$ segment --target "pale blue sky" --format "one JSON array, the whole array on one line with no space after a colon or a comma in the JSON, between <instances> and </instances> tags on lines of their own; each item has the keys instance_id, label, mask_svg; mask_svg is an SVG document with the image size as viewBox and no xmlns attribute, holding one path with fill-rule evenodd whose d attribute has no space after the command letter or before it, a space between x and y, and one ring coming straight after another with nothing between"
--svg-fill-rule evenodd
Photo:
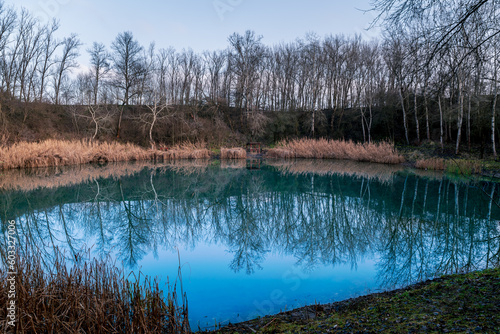
<instances>
[{"instance_id":1,"label":"pale blue sky","mask_svg":"<svg viewBox=\"0 0 500 334\"><path fill-rule=\"evenodd\" d=\"M132 31L134 35L143 46L147 47L154 40L158 49L172 46L178 50L190 48L197 52L227 48L227 37L235 32L242 33L249 29L264 37L263 42L268 45L292 41L299 37L304 37L307 32L315 32L321 37L330 34L341 34L352 35L358 32L368 39L377 35L375 31L364 31L374 17L374 13L364 13L359 9L370 9L369 0L311 0L307 1L263 0L190 0L178 1L164 0L160 1L148 0L136 1L122 0L4 0L7 5L13 5L18 8L25 7L43 20L54 17L60 20L61 26L58 35L62 37L74 32L78 34L84 45L82 52L95 41L104 43L109 46L118 33L125 31Z\"/></svg>"}]
</instances>

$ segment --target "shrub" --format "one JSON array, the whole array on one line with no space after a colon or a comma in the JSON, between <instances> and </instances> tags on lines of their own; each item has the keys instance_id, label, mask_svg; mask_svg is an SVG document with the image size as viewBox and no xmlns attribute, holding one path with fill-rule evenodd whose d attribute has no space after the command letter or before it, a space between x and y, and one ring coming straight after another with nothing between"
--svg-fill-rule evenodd
<instances>
[{"instance_id":1,"label":"shrub","mask_svg":"<svg viewBox=\"0 0 500 334\"><path fill-rule=\"evenodd\" d=\"M237 148L221 148L220 158L223 159L245 159L247 158L247 154L245 149L239 147Z\"/></svg>"}]
</instances>

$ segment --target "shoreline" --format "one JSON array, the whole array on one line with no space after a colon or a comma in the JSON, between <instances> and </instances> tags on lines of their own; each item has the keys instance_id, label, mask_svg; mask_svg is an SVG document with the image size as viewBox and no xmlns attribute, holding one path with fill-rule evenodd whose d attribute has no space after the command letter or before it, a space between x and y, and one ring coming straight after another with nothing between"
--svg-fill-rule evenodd
<instances>
[{"instance_id":1,"label":"shoreline","mask_svg":"<svg viewBox=\"0 0 500 334\"><path fill-rule=\"evenodd\" d=\"M370 294L341 301L325 304L311 305L235 324L229 324L217 330L202 332L211 334L228 333L318 333L386 332L395 333L406 332L417 333L440 332L466 333L475 332L500 333L500 268L488 269L464 274L447 275L422 282L416 283L404 288Z\"/></svg>"},{"instance_id":2,"label":"shoreline","mask_svg":"<svg viewBox=\"0 0 500 334\"><path fill-rule=\"evenodd\" d=\"M205 159L230 161L250 159L279 159L287 161L307 159L316 160L324 160L355 161L407 167L423 170L431 170L442 171L447 173L468 176L480 176L494 178L500 178L500 161L489 159L479 159L470 154L459 156L444 156L429 146L395 148L392 153L394 158L384 163L379 156L391 151L385 141L375 145L354 144L350 142L332 141L330 146L339 146L337 151L325 151L325 140L309 141L304 141L308 146L306 151L316 150L312 156L303 156L300 151L293 154L282 154L290 150L279 147L272 148L266 147L261 154L256 155L246 154L242 147L209 149L205 143L190 144L186 143L172 147L166 150L150 149L129 143L123 144L117 142L81 141L46 140L41 142L20 142L7 147L0 147L0 170L83 165L102 165L112 162L138 161L147 162L165 162L179 160L196 160ZM356 148L366 153L361 161L358 155L345 153L347 148ZM238 154L233 155L221 154L223 150L231 151L237 150ZM371 155L365 152L371 150Z\"/></svg>"}]
</instances>

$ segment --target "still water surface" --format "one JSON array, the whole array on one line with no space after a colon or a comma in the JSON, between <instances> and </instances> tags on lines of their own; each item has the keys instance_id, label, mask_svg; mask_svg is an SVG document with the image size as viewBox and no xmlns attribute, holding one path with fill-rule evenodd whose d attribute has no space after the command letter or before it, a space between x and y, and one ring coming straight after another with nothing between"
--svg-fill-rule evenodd
<instances>
[{"instance_id":1,"label":"still water surface","mask_svg":"<svg viewBox=\"0 0 500 334\"><path fill-rule=\"evenodd\" d=\"M191 326L205 328L218 323L237 322L310 304L337 301L368 293L406 285L445 273L468 271L498 265L500 254L500 189L498 184L483 181L471 182L450 179L442 175L417 175L400 167L329 161L300 161L292 163L273 162L257 165L258 169L247 169L245 162L228 163L212 162L187 162L168 165L132 164L31 171L12 171L0 176L0 206L2 223L14 218L18 225L18 233L29 242L45 250L49 257L54 246L63 247L70 255L91 247L93 256L111 255L128 269L173 282L177 277L180 259L183 291L187 294Z\"/></svg>"}]
</instances>

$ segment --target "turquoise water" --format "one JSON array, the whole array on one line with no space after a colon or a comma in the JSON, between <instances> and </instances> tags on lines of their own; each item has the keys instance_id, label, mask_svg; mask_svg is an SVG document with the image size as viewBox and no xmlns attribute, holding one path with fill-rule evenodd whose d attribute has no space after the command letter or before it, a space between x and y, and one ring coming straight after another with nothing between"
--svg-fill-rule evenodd
<instances>
[{"instance_id":1,"label":"turquoise water","mask_svg":"<svg viewBox=\"0 0 500 334\"><path fill-rule=\"evenodd\" d=\"M323 303L341 300L368 293L406 285L445 273L468 271L498 265L500 245L500 189L497 183L454 180L441 175L418 176L398 167L340 162L299 161L295 163L268 162L257 169L247 169L245 163L228 164L215 162L162 165L124 165L7 173L3 175L0 203L2 225L12 218L16 220L19 234L46 251L48 257L53 246L63 247L69 253L91 248L93 256L111 255L132 271L175 281L181 266L182 289L187 295L191 326L205 328L221 323L242 321L318 302Z\"/></svg>"}]
</instances>

